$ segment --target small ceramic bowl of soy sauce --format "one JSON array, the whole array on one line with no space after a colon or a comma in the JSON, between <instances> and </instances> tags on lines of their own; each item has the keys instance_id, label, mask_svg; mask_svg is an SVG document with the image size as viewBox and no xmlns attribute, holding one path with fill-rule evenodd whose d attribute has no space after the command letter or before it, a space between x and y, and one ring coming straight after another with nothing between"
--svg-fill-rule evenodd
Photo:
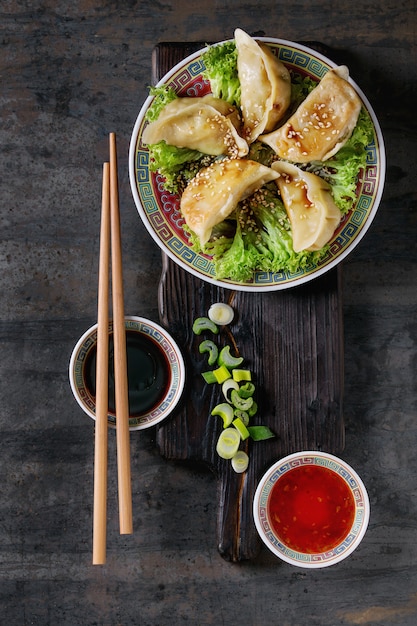
<instances>
[{"instance_id":1,"label":"small ceramic bowl of soy sauce","mask_svg":"<svg viewBox=\"0 0 417 626\"><path fill-rule=\"evenodd\" d=\"M154 322L144 318L135 316L125 316L129 406L129 430L138 430L151 427L168 417L179 403L185 384L185 369L183 357L177 344L165 329ZM76 401L86 414L95 419L97 332L97 323L82 335L75 346L70 359L69 372L70 385ZM109 399L108 422L110 427L116 427L115 402L113 329L111 319L109 325Z\"/></svg>"},{"instance_id":2,"label":"small ceramic bowl of soy sauce","mask_svg":"<svg viewBox=\"0 0 417 626\"><path fill-rule=\"evenodd\" d=\"M255 525L262 540L272 552L286 562L299 567L310 568L322 568L338 563L347 557L358 547L364 536L369 522L370 506L366 488L357 473L344 461L331 454L315 451L305 451L289 455L275 463L262 477L255 492L253 507Z\"/></svg>"}]
</instances>

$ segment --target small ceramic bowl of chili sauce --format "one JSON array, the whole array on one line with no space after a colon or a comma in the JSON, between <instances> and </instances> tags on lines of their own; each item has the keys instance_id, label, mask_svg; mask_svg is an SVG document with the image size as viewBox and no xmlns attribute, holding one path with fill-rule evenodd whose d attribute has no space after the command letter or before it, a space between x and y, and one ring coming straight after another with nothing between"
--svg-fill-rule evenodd
<instances>
[{"instance_id":1,"label":"small ceramic bowl of chili sauce","mask_svg":"<svg viewBox=\"0 0 417 626\"><path fill-rule=\"evenodd\" d=\"M157 424L169 416L179 403L185 384L185 365L180 349L171 335L158 324L148 319L136 316L125 316L125 323L129 413L129 430L138 430L148 428ZM84 332L76 344L71 355L69 367L69 377L71 389L78 404L88 416L95 420L97 335L97 323ZM108 422L110 427L116 427L114 365L113 328L112 319L109 323Z\"/></svg>"},{"instance_id":2,"label":"small ceramic bowl of chili sauce","mask_svg":"<svg viewBox=\"0 0 417 626\"><path fill-rule=\"evenodd\" d=\"M289 455L274 464L265 474L261 480L255 493L253 509L256 528L262 540L270 550L284 561L299 567L310 568L321 568L335 564L343 560L357 548L366 532L369 521L370 509L369 498L365 487L360 477L346 462L333 455L316 451L306 451Z\"/></svg>"}]
</instances>

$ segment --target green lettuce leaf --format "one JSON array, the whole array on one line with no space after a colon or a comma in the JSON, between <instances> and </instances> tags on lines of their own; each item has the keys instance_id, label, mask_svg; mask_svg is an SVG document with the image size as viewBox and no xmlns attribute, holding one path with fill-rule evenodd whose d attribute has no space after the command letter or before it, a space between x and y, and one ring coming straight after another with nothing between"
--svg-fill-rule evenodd
<instances>
[{"instance_id":1,"label":"green lettuce leaf","mask_svg":"<svg viewBox=\"0 0 417 626\"><path fill-rule=\"evenodd\" d=\"M240 106L241 90L237 69L237 50L234 41L228 41L221 44L209 46L202 57L205 67L203 73L203 77L210 82L212 92L214 96L222 99L238 107Z\"/></svg>"},{"instance_id":2,"label":"green lettuce leaf","mask_svg":"<svg viewBox=\"0 0 417 626\"><path fill-rule=\"evenodd\" d=\"M253 276L254 271L276 272L285 271L294 272L301 268L313 266L325 255L328 247L316 252L303 251L296 253L293 249L291 230L291 226L283 204L278 196L275 186L271 184L255 194L238 206L234 216L222 223L222 227L214 229L212 238L204 247L202 251L213 256L216 278L226 278L240 282L249 281Z\"/></svg>"},{"instance_id":3,"label":"green lettuce leaf","mask_svg":"<svg viewBox=\"0 0 417 626\"><path fill-rule=\"evenodd\" d=\"M179 148L168 144L164 141L162 141L148 146L149 154L149 169L153 172L159 172L165 179L164 188L173 193L181 193L190 179L194 177L202 165L202 161L207 157L198 151L186 148Z\"/></svg>"}]
</instances>

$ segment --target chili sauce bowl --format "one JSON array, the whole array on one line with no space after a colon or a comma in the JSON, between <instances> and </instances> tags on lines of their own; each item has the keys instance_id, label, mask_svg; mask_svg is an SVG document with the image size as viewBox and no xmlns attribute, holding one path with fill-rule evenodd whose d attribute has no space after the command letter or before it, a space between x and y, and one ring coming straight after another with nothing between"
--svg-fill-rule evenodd
<instances>
[{"instance_id":1,"label":"chili sauce bowl","mask_svg":"<svg viewBox=\"0 0 417 626\"><path fill-rule=\"evenodd\" d=\"M125 316L129 409L129 430L138 430L151 427L168 417L179 403L185 384L185 365L180 349L174 340L164 328L152 321L141 317ZM88 416L95 420L96 366L97 340L97 323L82 335L75 346L71 355L69 367L69 375L70 385L74 396L79 405ZM114 385L113 322L109 320L109 401L108 420L109 426L115 428L116 424Z\"/></svg>"},{"instance_id":2,"label":"chili sauce bowl","mask_svg":"<svg viewBox=\"0 0 417 626\"><path fill-rule=\"evenodd\" d=\"M357 474L347 463L333 455L316 451L305 451L288 455L273 465L262 477L255 492L253 507L255 525L262 540L273 553L284 561L298 567L309 568L323 568L340 562L352 553L360 544L368 527L370 512L369 498L365 486Z\"/></svg>"}]
</instances>

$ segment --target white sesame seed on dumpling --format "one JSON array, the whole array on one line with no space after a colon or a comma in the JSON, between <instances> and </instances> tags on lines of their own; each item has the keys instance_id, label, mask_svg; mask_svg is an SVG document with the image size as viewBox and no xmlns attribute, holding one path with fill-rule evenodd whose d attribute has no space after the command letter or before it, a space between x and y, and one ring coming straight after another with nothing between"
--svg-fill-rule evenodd
<instances>
[{"instance_id":1,"label":"white sesame seed on dumpling","mask_svg":"<svg viewBox=\"0 0 417 626\"><path fill-rule=\"evenodd\" d=\"M267 183L278 178L279 174L270 168L250 159L226 159L216 161L208 167L203 169L190 181L181 197L180 210L189 228L199 237L201 245L205 244L210 238L213 227L227 218L233 211L239 203Z\"/></svg>"},{"instance_id":2,"label":"white sesame seed on dumpling","mask_svg":"<svg viewBox=\"0 0 417 626\"><path fill-rule=\"evenodd\" d=\"M327 72L318 85L311 92L285 124L276 130L268 134L260 135L259 140L271 147L280 158L296 163L305 163L315 160L324 161L334 155L348 140L357 122L361 107L361 102L354 88L348 81L349 72L346 66L341 66Z\"/></svg>"}]
</instances>

